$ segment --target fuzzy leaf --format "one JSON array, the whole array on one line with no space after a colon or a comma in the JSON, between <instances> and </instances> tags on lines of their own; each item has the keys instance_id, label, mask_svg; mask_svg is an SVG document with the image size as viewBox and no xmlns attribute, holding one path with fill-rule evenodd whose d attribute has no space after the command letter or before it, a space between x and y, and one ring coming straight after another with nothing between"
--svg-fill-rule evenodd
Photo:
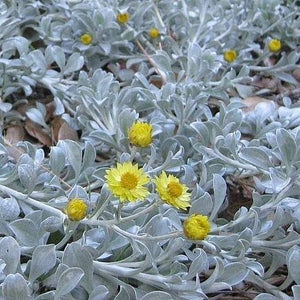
<instances>
[{"instance_id":1,"label":"fuzzy leaf","mask_svg":"<svg viewBox=\"0 0 300 300\"><path fill-rule=\"evenodd\" d=\"M296 247L292 249L287 258L287 262L288 268L289 273L293 279L297 284L300 284L300 248L298 247Z\"/></svg>"},{"instance_id":2,"label":"fuzzy leaf","mask_svg":"<svg viewBox=\"0 0 300 300\"><path fill-rule=\"evenodd\" d=\"M0 242L0 259L2 259L5 261L6 265L4 272L6 274L16 273L18 266L20 262L20 255L21 253L19 245L15 239L9 236L10 237L4 237Z\"/></svg>"},{"instance_id":3,"label":"fuzzy leaf","mask_svg":"<svg viewBox=\"0 0 300 300\"><path fill-rule=\"evenodd\" d=\"M84 151L82 167L82 171L87 169L89 167L93 166L93 165L95 161L96 156L96 152L94 147L91 143L87 142L86 142Z\"/></svg>"},{"instance_id":4,"label":"fuzzy leaf","mask_svg":"<svg viewBox=\"0 0 300 300\"><path fill-rule=\"evenodd\" d=\"M16 220L20 213L20 208L18 203L16 199L12 197L10 198L3 198L5 199L0 198L0 216L5 220Z\"/></svg>"},{"instance_id":5,"label":"fuzzy leaf","mask_svg":"<svg viewBox=\"0 0 300 300\"><path fill-rule=\"evenodd\" d=\"M210 220L212 220L216 217L218 212L220 208L223 203L226 196L226 190L227 188L226 183L222 176L218 175L219 174L214 174L213 177L213 181L214 199L214 203L212 211L210 216Z\"/></svg>"},{"instance_id":6,"label":"fuzzy leaf","mask_svg":"<svg viewBox=\"0 0 300 300\"><path fill-rule=\"evenodd\" d=\"M227 283L229 286L235 285L239 283L245 279L249 272L249 271L245 265L241 263L235 262L237 263L229 263L229 264L225 266L224 271L221 277L218 278L218 281Z\"/></svg>"},{"instance_id":7,"label":"fuzzy leaf","mask_svg":"<svg viewBox=\"0 0 300 300\"><path fill-rule=\"evenodd\" d=\"M20 164L18 167L18 172L19 178L23 186L28 190L28 194L29 194L33 191L35 184L36 174L34 166L30 164Z\"/></svg>"},{"instance_id":8,"label":"fuzzy leaf","mask_svg":"<svg viewBox=\"0 0 300 300\"><path fill-rule=\"evenodd\" d=\"M33 251L31 264L30 269L29 280L31 283L43 274L47 273L49 270L55 266L56 260L55 245L51 244L53 245L40 245L36 247L34 251Z\"/></svg>"},{"instance_id":9,"label":"fuzzy leaf","mask_svg":"<svg viewBox=\"0 0 300 300\"><path fill-rule=\"evenodd\" d=\"M296 151L297 147L294 139L288 131L282 128L276 131L276 138L277 142L280 152L282 160L287 167L291 167Z\"/></svg>"},{"instance_id":10,"label":"fuzzy leaf","mask_svg":"<svg viewBox=\"0 0 300 300\"><path fill-rule=\"evenodd\" d=\"M57 46L53 46L52 48L51 46L51 53L53 58L59 67L61 71L63 71L65 66L65 55L62 49L63 48L61 48Z\"/></svg>"},{"instance_id":11,"label":"fuzzy leaf","mask_svg":"<svg viewBox=\"0 0 300 300\"><path fill-rule=\"evenodd\" d=\"M267 154L262 150L257 147L249 147L247 148L243 148L241 151L239 156L246 161L249 162L258 168L267 169L271 166L271 163Z\"/></svg>"},{"instance_id":12,"label":"fuzzy leaf","mask_svg":"<svg viewBox=\"0 0 300 300\"><path fill-rule=\"evenodd\" d=\"M80 174L82 158L82 152L80 147L79 144L73 141L69 140L65 140L63 141L59 141L58 146L63 148L65 150L65 154L67 158L69 163L73 169L75 173L75 179L77 179Z\"/></svg>"},{"instance_id":13,"label":"fuzzy leaf","mask_svg":"<svg viewBox=\"0 0 300 300\"><path fill-rule=\"evenodd\" d=\"M12 222L11 224L10 222L10 226L12 230L15 234L18 242L25 246L29 246L31 247L39 244L39 233L37 228L33 221L29 219L25 219L20 219Z\"/></svg>"},{"instance_id":14,"label":"fuzzy leaf","mask_svg":"<svg viewBox=\"0 0 300 300\"><path fill-rule=\"evenodd\" d=\"M28 288L25 280L21 274L17 273L15 274L9 274L5 279L3 283L3 295L5 300L28 300L30 299L28 295Z\"/></svg>"},{"instance_id":15,"label":"fuzzy leaf","mask_svg":"<svg viewBox=\"0 0 300 300\"><path fill-rule=\"evenodd\" d=\"M73 267L66 270L62 273L58 279L58 283L56 288L55 299L59 300L61 296L65 295L71 291L77 286L81 279L84 275L84 273L82 269L77 267Z\"/></svg>"},{"instance_id":16,"label":"fuzzy leaf","mask_svg":"<svg viewBox=\"0 0 300 300\"><path fill-rule=\"evenodd\" d=\"M170 300L174 299L171 295L165 292L159 291L155 291L153 292L147 293L146 295L141 298L141 300L151 300L155 299L164 300Z\"/></svg>"},{"instance_id":17,"label":"fuzzy leaf","mask_svg":"<svg viewBox=\"0 0 300 300\"><path fill-rule=\"evenodd\" d=\"M84 272L84 276L82 279L81 283L83 287L85 287L86 290L91 292L93 289L93 261L91 256L89 252L83 247L78 244L74 243L67 245L63 257L63 263L69 266L70 267L77 267L81 268Z\"/></svg>"},{"instance_id":18,"label":"fuzzy leaf","mask_svg":"<svg viewBox=\"0 0 300 300\"><path fill-rule=\"evenodd\" d=\"M65 166L65 158L64 153L62 149L58 147L53 147L51 148L50 157L50 161L51 171L58 176Z\"/></svg>"},{"instance_id":19,"label":"fuzzy leaf","mask_svg":"<svg viewBox=\"0 0 300 300\"><path fill-rule=\"evenodd\" d=\"M68 74L79 70L81 69L84 63L84 59L79 53L75 52L69 58L66 65L64 70L64 74Z\"/></svg>"},{"instance_id":20,"label":"fuzzy leaf","mask_svg":"<svg viewBox=\"0 0 300 300\"><path fill-rule=\"evenodd\" d=\"M278 300L278 298L270 294L264 293L262 293L260 294L253 299L255 300Z\"/></svg>"},{"instance_id":21,"label":"fuzzy leaf","mask_svg":"<svg viewBox=\"0 0 300 300\"><path fill-rule=\"evenodd\" d=\"M89 296L89 299L87 300L106 300L109 293L109 290L103 285L98 285Z\"/></svg>"}]
</instances>

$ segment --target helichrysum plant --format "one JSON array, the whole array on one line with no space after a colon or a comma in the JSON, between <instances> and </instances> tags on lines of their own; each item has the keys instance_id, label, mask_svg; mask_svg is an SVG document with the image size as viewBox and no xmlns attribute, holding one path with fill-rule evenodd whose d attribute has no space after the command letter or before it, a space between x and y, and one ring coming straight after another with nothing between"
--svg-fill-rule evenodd
<instances>
[{"instance_id":1,"label":"helichrysum plant","mask_svg":"<svg viewBox=\"0 0 300 300\"><path fill-rule=\"evenodd\" d=\"M236 50L232 49L228 49L230 50L226 50L224 53L224 60L230 63L231 63L237 59L237 54Z\"/></svg>"},{"instance_id":2,"label":"helichrysum plant","mask_svg":"<svg viewBox=\"0 0 300 300\"><path fill-rule=\"evenodd\" d=\"M2 135L0 141L0 299L8 300L142 300L157 299L174 300L233 299L246 295L256 300L300 300L300 222L300 181L300 117L297 87L299 83L299 44L300 13L298 1L222 1L82 0L62 1L9 0L0 2L0 123Z\"/></svg>"},{"instance_id":3,"label":"helichrysum plant","mask_svg":"<svg viewBox=\"0 0 300 300\"><path fill-rule=\"evenodd\" d=\"M167 175L164 171L159 175L155 179L156 190L160 198L165 202L177 208L186 209L191 206L190 201L190 193L188 192L188 188L185 184L181 183L179 179L172 175Z\"/></svg>"},{"instance_id":4,"label":"helichrysum plant","mask_svg":"<svg viewBox=\"0 0 300 300\"><path fill-rule=\"evenodd\" d=\"M73 221L79 221L83 219L87 216L88 205L86 204L84 200L75 198L70 200L65 208L65 212L70 220Z\"/></svg>"},{"instance_id":5,"label":"helichrysum plant","mask_svg":"<svg viewBox=\"0 0 300 300\"><path fill-rule=\"evenodd\" d=\"M142 168L139 168L137 164L133 164L130 162L126 162L122 164L118 163L117 162L117 166L110 169L106 171L107 175L105 177L107 181L108 187L115 197L119 198L122 202L129 201L134 202L138 200L143 200L150 194L146 186L149 182L149 178L144 172Z\"/></svg>"},{"instance_id":6,"label":"helichrysum plant","mask_svg":"<svg viewBox=\"0 0 300 300\"><path fill-rule=\"evenodd\" d=\"M153 139L153 127L151 124L143 122L135 122L129 129L128 134L130 143L135 146L140 147L147 147L152 143Z\"/></svg>"},{"instance_id":7,"label":"helichrysum plant","mask_svg":"<svg viewBox=\"0 0 300 300\"><path fill-rule=\"evenodd\" d=\"M128 22L130 19L130 14L127 12L123 12L125 13L118 13L117 16L117 20L120 24L124 24Z\"/></svg>"},{"instance_id":8,"label":"helichrysum plant","mask_svg":"<svg viewBox=\"0 0 300 300\"><path fill-rule=\"evenodd\" d=\"M280 51L282 47L281 41L277 39L271 39L273 40L269 41L268 46L268 50L269 48L270 52L275 52L275 53Z\"/></svg>"},{"instance_id":9,"label":"helichrysum plant","mask_svg":"<svg viewBox=\"0 0 300 300\"><path fill-rule=\"evenodd\" d=\"M92 36L90 34L86 33L84 34L80 37L80 39L82 43L82 44L87 45L91 44L93 39L92 40Z\"/></svg>"},{"instance_id":10,"label":"helichrysum plant","mask_svg":"<svg viewBox=\"0 0 300 300\"><path fill-rule=\"evenodd\" d=\"M159 37L160 35L160 33L158 29L154 27L150 29L148 33L150 37L150 38L155 39Z\"/></svg>"},{"instance_id":11,"label":"helichrysum plant","mask_svg":"<svg viewBox=\"0 0 300 300\"><path fill-rule=\"evenodd\" d=\"M191 214L184 222L183 228L185 236L189 239L194 240L201 240L205 239L207 235L210 231L210 224L207 216L205 216L197 214Z\"/></svg>"}]
</instances>

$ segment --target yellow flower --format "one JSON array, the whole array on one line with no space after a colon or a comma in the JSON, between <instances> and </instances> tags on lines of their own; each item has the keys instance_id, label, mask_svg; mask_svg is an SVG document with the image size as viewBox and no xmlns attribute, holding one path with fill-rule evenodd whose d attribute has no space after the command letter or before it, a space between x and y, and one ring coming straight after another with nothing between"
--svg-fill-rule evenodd
<instances>
[{"instance_id":1,"label":"yellow flower","mask_svg":"<svg viewBox=\"0 0 300 300\"><path fill-rule=\"evenodd\" d=\"M70 220L73 221L79 221L85 218L87 214L88 207L86 203L81 199L74 198L69 201L65 209L65 212Z\"/></svg>"},{"instance_id":2,"label":"yellow flower","mask_svg":"<svg viewBox=\"0 0 300 300\"><path fill-rule=\"evenodd\" d=\"M153 128L151 124L142 122L135 122L131 127L128 132L130 143L138 147L145 147L149 146L152 142L152 132Z\"/></svg>"},{"instance_id":3,"label":"yellow flower","mask_svg":"<svg viewBox=\"0 0 300 300\"><path fill-rule=\"evenodd\" d=\"M224 52L224 60L230 63L232 63L235 59L236 61L237 56L237 52L235 50L231 49L230 49Z\"/></svg>"},{"instance_id":4,"label":"yellow flower","mask_svg":"<svg viewBox=\"0 0 300 300\"><path fill-rule=\"evenodd\" d=\"M280 51L282 47L281 41L276 39L272 39L268 44L268 47L270 52L275 52L273 53Z\"/></svg>"},{"instance_id":5,"label":"yellow flower","mask_svg":"<svg viewBox=\"0 0 300 300\"><path fill-rule=\"evenodd\" d=\"M117 21L122 24L124 24L128 22L130 18L130 14L127 12L123 13L121 13L117 14Z\"/></svg>"},{"instance_id":6,"label":"yellow flower","mask_svg":"<svg viewBox=\"0 0 300 300\"><path fill-rule=\"evenodd\" d=\"M139 169L137 164L134 165L130 162L126 162L122 164L118 163L117 162L117 166L106 171L105 177L108 185L108 187L115 197L119 198L122 202L129 201L134 202L138 200L144 200L149 194L148 189L144 185L148 184L150 180L149 180L148 176L144 173L143 169Z\"/></svg>"},{"instance_id":7,"label":"yellow flower","mask_svg":"<svg viewBox=\"0 0 300 300\"><path fill-rule=\"evenodd\" d=\"M80 39L81 41L84 45L88 45L92 43L92 39L93 40L91 35L87 33L85 34L83 34Z\"/></svg>"},{"instance_id":8,"label":"yellow flower","mask_svg":"<svg viewBox=\"0 0 300 300\"><path fill-rule=\"evenodd\" d=\"M151 28L148 33L151 38L154 39L155 39L160 36L160 33L158 29L156 28Z\"/></svg>"},{"instance_id":9,"label":"yellow flower","mask_svg":"<svg viewBox=\"0 0 300 300\"><path fill-rule=\"evenodd\" d=\"M196 240L201 240L205 239L205 238L210 231L210 224L207 216L202 215L198 214L191 214L184 222L184 223L183 227L185 236L189 239Z\"/></svg>"},{"instance_id":10,"label":"yellow flower","mask_svg":"<svg viewBox=\"0 0 300 300\"><path fill-rule=\"evenodd\" d=\"M179 179L172 175L167 176L165 172L163 171L159 176L154 179L154 181L156 185L156 190L162 200L171 205L179 209L186 209L186 208L191 206L190 203L190 194L191 193L187 192L188 188L185 184L180 183Z\"/></svg>"}]
</instances>

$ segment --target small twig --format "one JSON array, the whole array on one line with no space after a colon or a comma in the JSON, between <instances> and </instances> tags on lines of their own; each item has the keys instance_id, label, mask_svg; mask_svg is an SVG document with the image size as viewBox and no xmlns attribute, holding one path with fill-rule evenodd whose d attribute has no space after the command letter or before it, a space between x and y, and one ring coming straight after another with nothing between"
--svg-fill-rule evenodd
<instances>
[{"instance_id":1,"label":"small twig","mask_svg":"<svg viewBox=\"0 0 300 300\"><path fill-rule=\"evenodd\" d=\"M166 84L167 82L166 76L160 71L156 63L155 62L147 52L145 49L137 39L136 42L138 46L143 53L147 58L149 62L154 68L155 70L161 77L163 84Z\"/></svg>"},{"instance_id":2,"label":"small twig","mask_svg":"<svg viewBox=\"0 0 300 300\"><path fill-rule=\"evenodd\" d=\"M153 236L146 234L148 233L143 233L140 235L138 235L132 234L122 229L115 225L111 225L113 226L109 226L116 232L117 232L123 236L136 240L156 241L159 241L177 237L180 237L184 234L180 231L177 231L171 232L167 234L157 236Z\"/></svg>"},{"instance_id":3,"label":"small twig","mask_svg":"<svg viewBox=\"0 0 300 300\"><path fill-rule=\"evenodd\" d=\"M158 8L156 4L153 2L153 7L158 20L162 28L165 29L166 27L161 16Z\"/></svg>"},{"instance_id":4,"label":"small twig","mask_svg":"<svg viewBox=\"0 0 300 300\"><path fill-rule=\"evenodd\" d=\"M61 178L59 177L50 170L41 164L40 167L44 170L50 173L51 175L56 176L58 177L59 181L65 185L70 189L72 189L72 186L70 185L65 181ZM22 154L26 153L14 145L9 142L4 136L3 139L5 143L6 144L11 147L19 153Z\"/></svg>"}]
</instances>

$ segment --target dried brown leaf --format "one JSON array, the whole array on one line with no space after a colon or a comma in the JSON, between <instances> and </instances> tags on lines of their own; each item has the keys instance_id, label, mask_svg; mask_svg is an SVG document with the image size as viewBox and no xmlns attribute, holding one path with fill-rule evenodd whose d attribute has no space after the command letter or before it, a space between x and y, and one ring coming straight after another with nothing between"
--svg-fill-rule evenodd
<instances>
[{"instance_id":1,"label":"dried brown leaf","mask_svg":"<svg viewBox=\"0 0 300 300\"><path fill-rule=\"evenodd\" d=\"M5 136L6 140L12 144L15 144L19 142L19 141L23 141L25 136L25 131L23 127L19 125L15 125L8 127L6 130L6 134Z\"/></svg>"},{"instance_id":2,"label":"dried brown leaf","mask_svg":"<svg viewBox=\"0 0 300 300\"><path fill-rule=\"evenodd\" d=\"M25 131L23 127L19 125L14 125L7 128L5 136L5 141L7 145L6 148L8 152L8 154L16 163L23 152L21 148L18 148L15 144L21 141L24 141L25 135Z\"/></svg>"},{"instance_id":3,"label":"dried brown leaf","mask_svg":"<svg viewBox=\"0 0 300 300\"><path fill-rule=\"evenodd\" d=\"M25 122L25 129L28 133L30 135L37 139L40 142L44 145L49 146L53 145L52 144L51 138L44 130L41 126L34 122L28 119Z\"/></svg>"},{"instance_id":4,"label":"dried brown leaf","mask_svg":"<svg viewBox=\"0 0 300 300\"><path fill-rule=\"evenodd\" d=\"M273 100L271 100L264 98L256 96L252 96L254 97L249 97L243 100L243 103L248 107L243 108L243 112L246 113L254 110L257 104L261 103L263 102L268 103Z\"/></svg>"},{"instance_id":5,"label":"dried brown leaf","mask_svg":"<svg viewBox=\"0 0 300 300\"><path fill-rule=\"evenodd\" d=\"M299 69L295 69L297 70L294 70L292 74L295 79L300 83L300 70Z\"/></svg>"},{"instance_id":6,"label":"dried brown leaf","mask_svg":"<svg viewBox=\"0 0 300 300\"><path fill-rule=\"evenodd\" d=\"M60 128L65 121L61 118L61 117L57 116L52 120L51 124L52 138L55 143L58 141L58 136Z\"/></svg>"},{"instance_id":7,"label":"dried brown leaf","mask_svg":"<svg viewBox=\"0 0 300 300\"><path fill-rule=\"evenodd\" d=\"M58 140L65 140L67 139L77 141L78 139L78 135L76 131L66 122L64 122L61 126L58 133Z\"/></svg>"},{"instance_id":8,"label":"dried brown leaf","mask_svg":"<svg viewBox=\"0 0 300 300\"><path fill-rule=\"evenodd\" d=\"M54 142L58 142L59 140L63 140L68 139L76 141L78 140L78 136L77 131L72 128L68 123L61 118L62 117L56 116L51 123L52 129L52 137Z\"/></svg>"}]
</instances>

